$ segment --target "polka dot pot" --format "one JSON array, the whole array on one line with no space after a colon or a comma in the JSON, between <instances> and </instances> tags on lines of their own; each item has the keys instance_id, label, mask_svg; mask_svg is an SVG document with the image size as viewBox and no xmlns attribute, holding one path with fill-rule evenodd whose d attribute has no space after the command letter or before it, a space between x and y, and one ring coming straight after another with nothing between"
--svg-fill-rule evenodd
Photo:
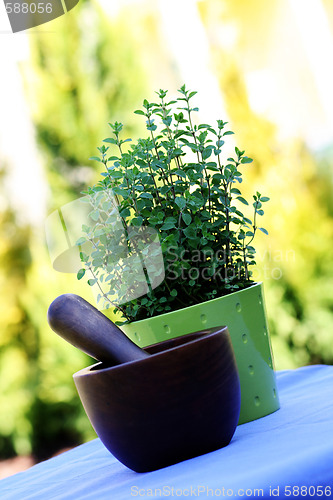
<instances>
[{"instance_id":1,"label":"polka dot pot","mask_svg":"<svg viewBox=\"0 0 333 500\"><path fill-rule=\"evenodd\" d=\"M146 347L163 341L207 328L217 327L223 325L227 326L230 334L239 374L241 390L241 406L239 424L258 419L279 409L280 405L277 391L273 360L266 315L262 283L257 283L252 286L243 290L219 298L165 314L122 326L123 331L137 344L141 347Z\"/></svg>"}]
</instances>

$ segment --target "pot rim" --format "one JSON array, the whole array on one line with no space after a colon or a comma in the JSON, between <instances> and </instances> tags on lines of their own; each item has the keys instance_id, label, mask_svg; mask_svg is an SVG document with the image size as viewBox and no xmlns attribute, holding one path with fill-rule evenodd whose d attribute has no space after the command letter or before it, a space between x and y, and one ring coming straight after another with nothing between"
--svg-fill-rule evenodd
<instances>
[{"instance_id":1,"label":"pot rim","mask_svg":"<svg viewBox=\"0 0 333 500\"><path fill-rule=\"evenodd\" d=\"M148 358L134 360L122 363L112 366L104 366L107 364L100 361L82 369L73 374L73 379L90 375L97 375L103 372L108 372L122 369L127 366L147 362L153 358L157 358L175 350L185 350L190 346L201 341L208 339L220 334L224 334L230 335L226 324L221 326L208 328L204 329L177 337L178 340L184 337L196 334L200 336L182 344L151 354ZM151 345L156 345L160 343L156 343ZM96 367L101 366L100 369Z\"/></svg>"},{"instance_id":2,"label":"pot rim","mask_svg":"<svg viewBox=\"0 0 333 500\"><path fill-rule=\"evenodd\" d=\"M213 303L219 301L222 299L227 297L231 297L245 292L255 287L260 286L264 283L261 281L259 282L255 282L251 285L243 289L232 292L213 299L201 302L183 308L170 311L166 313L145 318L141 320L129 322L119 326L120 328L125 327L129 325L139 325L149 320L153 320L162 319L166 317L170 317L170 315L174 315L179 314L184 310L189 311L193 308L199 307L203 304L215 304Z\"/></svg>"}]
</instances>

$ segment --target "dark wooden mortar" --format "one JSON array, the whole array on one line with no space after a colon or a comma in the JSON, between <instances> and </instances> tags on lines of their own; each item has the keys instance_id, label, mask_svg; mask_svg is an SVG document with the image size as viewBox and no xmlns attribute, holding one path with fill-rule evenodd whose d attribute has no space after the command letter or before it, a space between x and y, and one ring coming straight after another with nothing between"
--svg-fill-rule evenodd
<instances>
[{"instance_id":1,"label":"dark wooden mortar","mask_svg":"<svg viewBox=\"0 0 333 500\"><path fill-rule=\"evenodd\" d=\"M234 434L240 413L240 386L237 368L227 327L220 327L183 336L150 347L145 350L152 355L140 359L111 366L102 362L84 369L74 374L74 381L83 405L93 427L106 448L121 462L136 472L145 472L154 470L209 452L228 445Z\"/></svg>"}]
</instances>

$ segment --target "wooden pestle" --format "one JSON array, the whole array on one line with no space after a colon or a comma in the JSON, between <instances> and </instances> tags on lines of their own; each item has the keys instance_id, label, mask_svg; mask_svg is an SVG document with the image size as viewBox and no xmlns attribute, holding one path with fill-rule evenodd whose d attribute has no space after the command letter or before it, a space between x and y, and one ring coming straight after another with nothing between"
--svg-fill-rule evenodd
<instances>
[{"instance_id":1,"label":"wooden pestle","mask_svg":"<svg viewBox=\"0 0 333 500\"><path fill-rule=\"evenodd\" d=\"M110 320L93 306L81 297L74 294L63 294L56 298L49 307L47 316L50 327L59 335L73 345L92 357L109 365L114 365L136 360L143 359L150 356L149 354L139 347L133 342Z\"/></svg>"}]
</instances>

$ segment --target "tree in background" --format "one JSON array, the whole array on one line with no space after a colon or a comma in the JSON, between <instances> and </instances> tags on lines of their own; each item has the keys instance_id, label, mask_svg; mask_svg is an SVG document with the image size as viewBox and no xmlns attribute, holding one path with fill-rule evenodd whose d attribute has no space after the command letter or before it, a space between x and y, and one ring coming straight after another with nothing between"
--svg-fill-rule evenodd
<instances>
[{"instance_id":1,"label":"tree in background","mask_svg":"<svg viewBox=\"0 0 333 500\"><path fill-rule=\"evenodd\" d=\"M201 15L209 33L216 34L219 27L224 26L231 39L233 31L227 29L236 25L239 29L239 37L233 41L231 50L226 42L224 48L211 36L212 55L233 130L237 131L242 146L254 160L252 174L256 185L267 193L271 200L265 214L269 238L258 240L257 269L257 280L264 280L269 321L277 368L287 368L316 363L333 364L333 347L330 333L333 328L333 223L332 202L333 198L332 165L333 156L331 149L326 149L319 155L313 153L303 139L294 137L281 138L281 129L262 114L256 113L250 103L245 79L246 71L261 64L260 57L269 59L271 47L269 39L280 20L279 13L280 3L258 0L250 7L239 1L229 3L214 1L201 3ZM271 97L282 101L283 95L277 96L270 92ZM261 48L262 40L266 38L266 46ZM286 127L290 117L286 116Z\"/></svg>"},{"instance_id":2,"label":"tree in background","mask_svg":"<svg viewBox=\"0 0 333 500\"><path fill-rule=\"evenodd\" d=\"M65 343L52 332L47 324L46 312L51 301L58 295L67 291L80 293L75 276L59 274L52 270L45 244L44 227L33 232L29 226L20 227L10 206L0 217L1 242L0 246L1 316L0 372L1 394L0 417L0 457L31 453L39 460L47 458L61 448L75 445L95 436L81 406L72 379L72 373L92 362L89 358ZM30 37L31 62L24 68L25 88L50 188L49 211L80 196L81 191L96 174L88 159L107 134L107 123L120 118L135 107L143 94L145 82L141 65L135 54L135 42L128 28L120 21L111 23L94 2L81 1L73 11L57 20L54 34L33 33ZM27 157L25 169L30 167Z\"/></svg>"},{"instance_id":3,"label":"tree in background","mask_svg":"<svg viewBox=\"0 0 333 500\"><path fill-rule=\"evenodd\" d=\"M121 120L140 100L144 91L144 76L140 61L135 52L136 41L131 34L130 26L119 20L110 21L95 2L81 1L75 9L59 20L53 36L45 36L41 33L30 37L32 66L27 76L29 100L32 104L32 115L37 131L37 138L46 158L52 192L52 203L57 206L74 193L78 195L92 175L91 167L87 168L88 158L97 152L96 148L108 132L108 123L116 119Z\"/></svg>"},{"instance_id":4,"label":"tree in background","mask_svg":"<svg viewBox=\"0 0 333 500\"><path fill-rule=\"evenodd\" d=\"M267 291L267 304L275 357L280 368L317 363L333 364L333 348L330 336L333 326L333 294L331 285L333 278L333 219L330 205L332 198L332 183L328 183L322 188L326 170L321 171L319 163L301 140L279 142L273 126L254 114L248 105L247 98L240 74L235 69L221 82L227 96L228 108L235 128L243 139L243 146L256 161L257 175L261 183L265 185L271 199L271 205L266 212L269 241L268 248L265 241L259 242L258 278L264 280Z\"/></svg>"},{"instance_id":5,"label":"tree in background","mask_svg":"<svg viewBox=\"0 0 333 500\"><path fill-rule=\"evenodd\" d=\"M27 386L27 380L31 382L36 379L36 360L39 354L39 334L32 327L29 311L22 303L22 296L20 292L27 286L26 279L26 274L31 264L31 254L26 244L30 236L29 227L17 227L14 212L6 207L0 214L0 288L1 292L0 309L0 392L1 396L0 415L0 457L8 457L18 451L25 452L29 449L28 434L30 425L24 418L32 401ZM4 175L4 166L0 173L2 179Z\"/></svg>"}]
</instances>

